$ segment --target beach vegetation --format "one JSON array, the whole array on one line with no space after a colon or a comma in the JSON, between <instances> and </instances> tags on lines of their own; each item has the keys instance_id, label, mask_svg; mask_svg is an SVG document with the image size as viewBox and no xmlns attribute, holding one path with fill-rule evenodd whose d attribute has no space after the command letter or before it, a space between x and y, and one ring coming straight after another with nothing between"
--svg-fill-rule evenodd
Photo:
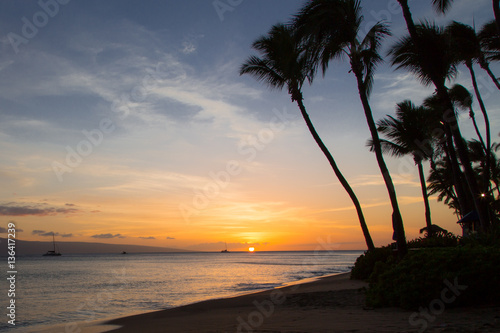
<instances>
[{"instance_id":1,"label":"beach vegetation","mask_svg":"<svg viewBox=\"0 0 500 333\"><path fill-rule=\"evenodd\" d=\"M378 262L375 266L369 280L371 285L367 291L367 304L376 307L398 307L414 310L427 305L434 300L440 298L446 286L461 286L460 294L448 307L471 305L498 305L500 294L500 277L497 272L500 264L500 247L480 246L459 246L443 248L424 248L417 251L410 251L406 257L398 262Z\"/></svg>"}]
</instances>

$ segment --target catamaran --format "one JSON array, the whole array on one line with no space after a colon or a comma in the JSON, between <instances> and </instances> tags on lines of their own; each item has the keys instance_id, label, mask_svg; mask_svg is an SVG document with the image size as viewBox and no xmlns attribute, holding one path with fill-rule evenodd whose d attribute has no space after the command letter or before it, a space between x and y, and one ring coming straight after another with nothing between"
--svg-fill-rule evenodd
<instances>
[{"instance_id":1,"label":"catamaran","mask_svg":"<svg viewBox=\"0 0 500 333\"><path fill-rule=\"evenodd\" d=\"M227 242L225 242L225 250L222 250L221 253L230 253L227 248Z\"/></svg>"},{"instance_id":2,"label":"catamaran","mask_svg":"<svg viewBox=\"0 0 500 333\"><path fill-rule=\"evenodd\" d=\"M42 255L44 256L61 256L61 254L60 252L56 252L56 247L54 233L53 236L53 250L46 251L48 252L44 254Z\"/></svg>"}]
</instances>

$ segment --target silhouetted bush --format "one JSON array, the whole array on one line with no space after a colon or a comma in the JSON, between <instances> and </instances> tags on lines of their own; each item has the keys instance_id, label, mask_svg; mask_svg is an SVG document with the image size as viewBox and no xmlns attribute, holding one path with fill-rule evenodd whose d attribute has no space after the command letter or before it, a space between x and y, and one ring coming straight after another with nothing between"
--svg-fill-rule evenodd
<instances>
[{"instance_id":1,"label":"silhouetted bush","mask_svg":"<svg viewBox=\"0 0 500 333\"><path fill-rule=\"evenodd\" d=\"M353 268L351 272L351 279L367 280L372 273L377 262L383 262L392 261L392 256L393 250L389 247L382 247L380 248L375 248L374 250L365 252L366 253L358 257Z\"/></svg>"},{"instance_id":2,"label":"silhouetted bush","mask_svg":"<svg viewBox=\"0 0 500 333\"><path fill-rule=\"evenodd\" d=\"M451 285L467 286L466 290L459 290L459 296L450 303L446 303L446 307L469 305L499 304L500 294L500 274L498 274L500 265L500 249L496 247L475 246L471 247L437 248L412 251L400 262L380 261L376 263L370 278L370 287L367 293L367 304L377 307L388 306L395 306L407 309L416 309L421 306L428 307L431 301L442 299L443 290Z\"/></svg>"},{"instance_id":3,"label":"silhouetted bush","mask_svg":"<svg viewBox=\"0 0 500 333\"><path fill-rule=\"evenodd\" d=\"M409 241L408 242L408 248L425 248L446 247L456 247L459 243L461 237L455 235L451 233L440 233L430 237L422 237Z\"/></svg>"}]
</instances>

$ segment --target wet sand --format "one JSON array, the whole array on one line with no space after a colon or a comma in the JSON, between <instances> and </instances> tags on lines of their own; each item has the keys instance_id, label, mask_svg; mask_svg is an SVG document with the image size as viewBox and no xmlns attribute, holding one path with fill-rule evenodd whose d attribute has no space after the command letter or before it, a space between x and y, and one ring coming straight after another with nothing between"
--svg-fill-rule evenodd
<instances>
[{"instance_id":1,"label":"wet sand","mask_svg":"<svg viewBox=\"0 0 500 333\"><path fill-rule=\"evenodd\" d=\"M53 333L66 332L96 333L101 332L128 333L150 333L171 332L186 333L265 332L269 333L342 332L423 332L425 326L427 332L500 332L500 307L482 307L451 309L445 309L442 313L434 315L429 314L427 318L417 315L413 312L394 308L374 309L366 308L363 288L368 287L365 282L349 279L350 273L321 278L317 280L266 291L229 298L209 300L176 308L119 318L105 323L112 326L88 325L75 325L69 330L62 327L45 331Z\"/></svg>"}]
</instances>

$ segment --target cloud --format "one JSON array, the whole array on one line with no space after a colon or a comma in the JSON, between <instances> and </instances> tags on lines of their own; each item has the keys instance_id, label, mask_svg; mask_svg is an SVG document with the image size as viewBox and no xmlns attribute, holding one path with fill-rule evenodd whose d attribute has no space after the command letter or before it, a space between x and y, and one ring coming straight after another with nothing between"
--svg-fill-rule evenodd
<instances>
[{"instance_id":1,"label":"cloud","mask_svg":"<svg viewBox=\"0 0 500 333\"><path fill-rule=\"evenodd\" d=\"M174 240L177 238L171 237L166 237L167 240Z\"/></svg>"},{"instance_id":2,"label":"cloud","mask_svg":"<svg viewBox=\"0 0 500 333\"><path fill-rule=\"evenodd\" d=\"M4 233L8 233L8 229L6 228L0 227L0 234ZM17 228L15 229L16 233L22 232L25 230L21 229L17 229Z\"/></svg>"},{"instance_id":3,"label":"cloud","mask_svg":"<svg viewBox=\"0 0 500 333\"><path fill-rule=\"evenodd\" d=\"M33 230L32 233L34 235L42 236L43 237L55 236L59 236L61 235L57 232L52 232L54 231L47 232L43 230Z\"/></svg>"},{"instance_id":4,"label":"cloud","mask_svg":"<svg viewBox=\"0 0 500 333\"><path fill-rule=\"evenodd\" d=\"M125 238L127 237L120 234L116 234L114 235L110 233L107 234L100 234L91 236L92 238L103 239L121 238Z\"/></svg>"},{"instance_id":5,"label":"cloud","mask_svg":"<svg viewBox=\"0 0 500 333\"><path fill-rule=\"evenodd\" d=\"M61 237L66 238L74 237L73 236L73 234L71 233L67 234L62 234Z\"/></svg>"},{"instance_id":6,"label":"cloud","mask_svg":"<svg viewBox=\"0 0 500 333\"><path fill-rule=\"evenodd\" d=\"M47 204L16 203L15 203L4 203L0 204L0 216L43 216L65 214L71 214L79 212L79 210L74 208L68 208L52 206L48 206Z\"/></svg>"},{"instance_id":7,"label":"cloud","mask_svg":"<svg viewBox=\"0 0 500 333\"><path fill-rule=\"evenodd\" d=\"M147 237L139 237L137 238L148 240L152 240L157 239L155 237L151 236Z\"/></svg>"},{"instance_id":8,"label":"cloud","mask_svg":"<svg viewBox=\"0 0 500 333\"><path fill-rule=\"evenodd\" d=\"M182 45L183 47L181 51L183 54L190 54L196 51L196 46L191 42L186 42L188 41L182 43Z\"/></svg>"}]
</instances>

